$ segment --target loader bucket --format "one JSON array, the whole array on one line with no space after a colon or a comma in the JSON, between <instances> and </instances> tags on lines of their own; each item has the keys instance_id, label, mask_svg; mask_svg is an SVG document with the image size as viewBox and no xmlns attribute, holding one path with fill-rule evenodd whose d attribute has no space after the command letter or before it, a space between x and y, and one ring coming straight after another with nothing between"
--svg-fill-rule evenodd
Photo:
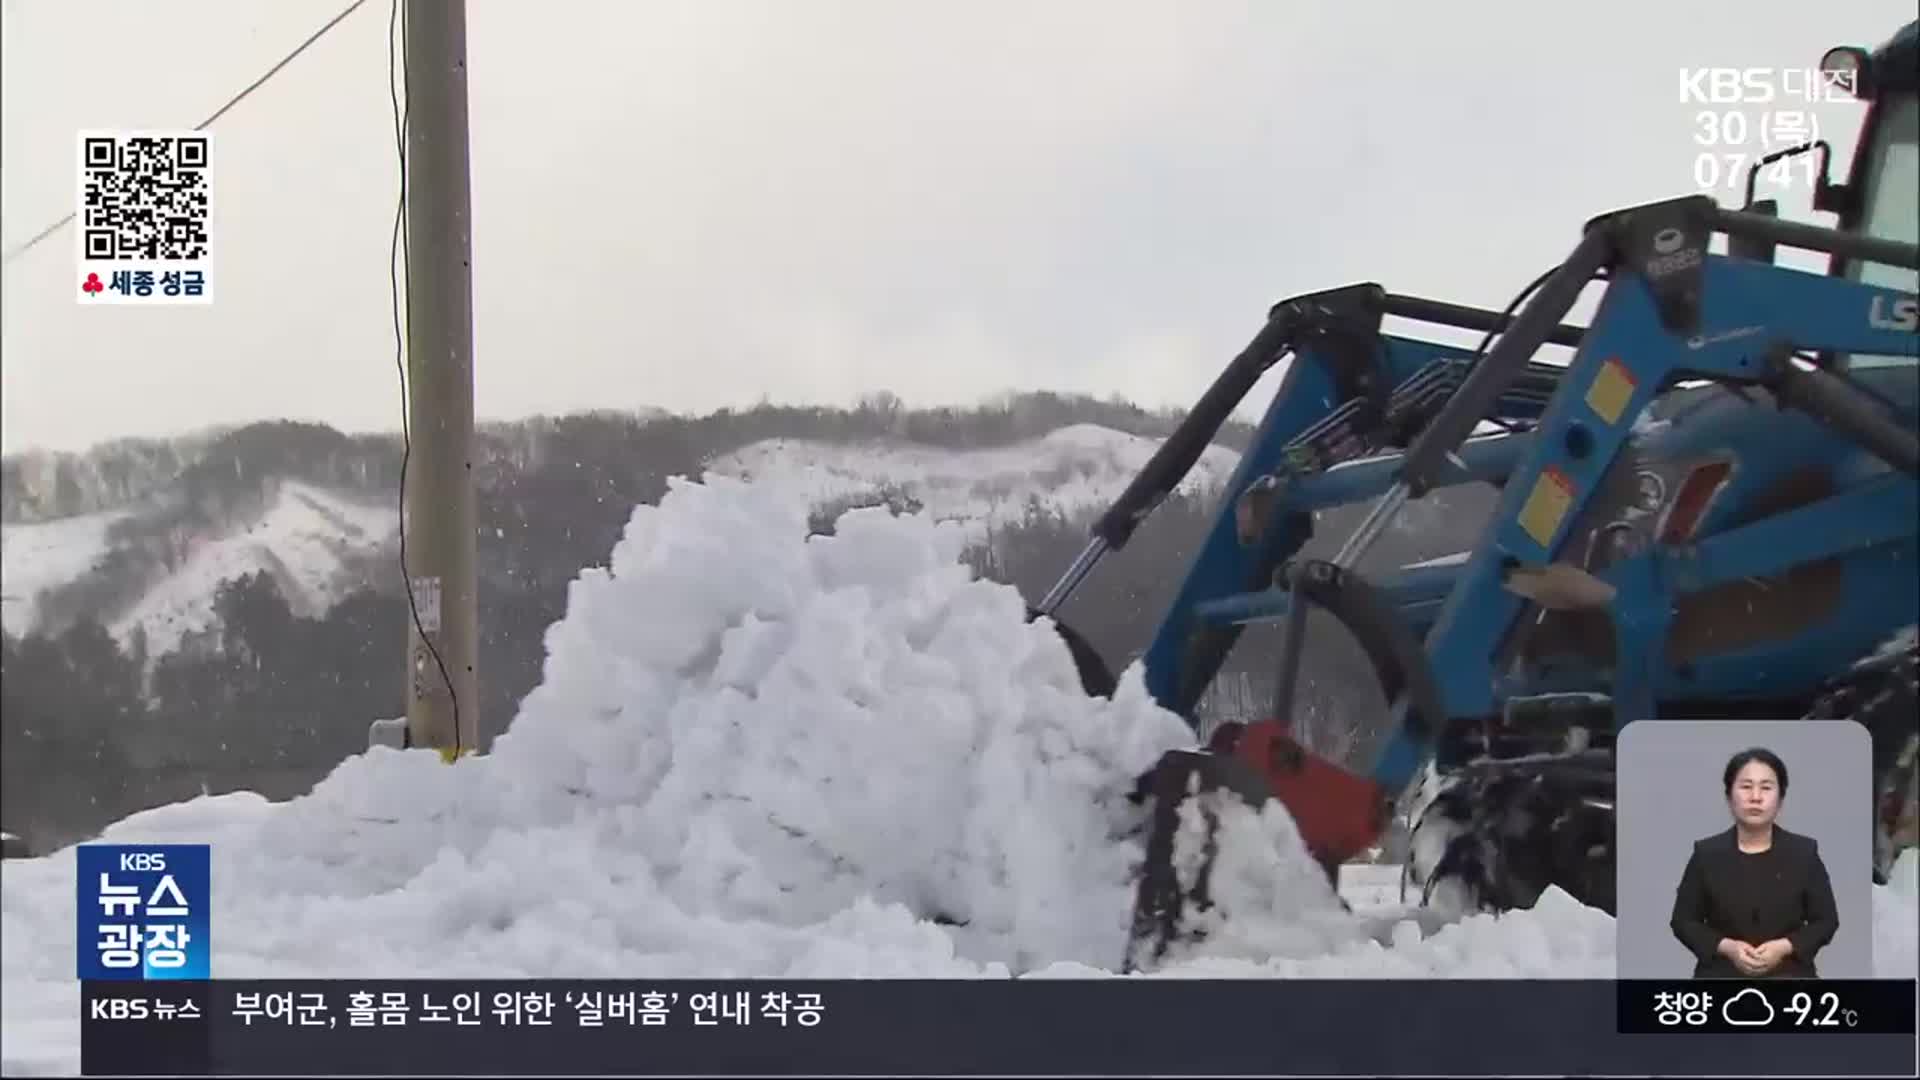
<instances>
[{"instance_id":1,"label":"loader bucket","mask_svg":"<svg viewBox=\"0 0 1920 1080\"><path fill-rule=\"evenodd\" d=\"M1227 790L1256 810L1277 799L1291 814L1305 846L1336 886L1339 866L1376 842L1384 830L1391 811L1391 797L1375 782L1315 755L1292 738L1279 722L1268 720L1245 725L1230 722L1216 730L1206 750L1170 751L1139 780L1134 799L1153 804L1144 864L1137 890L1124 971L1143 970L1158 962L1176 942L1198 942L1202 932L1187 925L1187 914L1210 908L1209 883L1215 856L1218 821L1208 812L1199 853L1178 849L1194 840L1181 837L1182 809L1208 793ZM1195 866L1190 880L1182 880L1181 866Z\"/></svg>"},{"instance_id":2,"label":"loader bucket","mask_svg":"<svg viewBox=\"0 0 1920 1080\"><path fill-rule=\"evenodd\" d=\"M1262 721L1240 729L1230 748L1223 750L1254 769L1266 782L1272 795L1286 807L1310 852L1334 874L1338 866L1375 844L1389 821L1392 798L1370 777L1360 775L1316 755L1295 741L1276 721Z\"/></svg>"},{"instance_id":3,"label":"loader bucket","mask_svg":"<svg viewBox=\"0 0 1920 1080\"><path fill-rule=\"evenodd\" d=\"M1213 862L1218 822L1208 817L1197 865L1181 845L1182 803L1207 792L1228 788L1256 808L1277 799L1291 815L1305 847L1337 887L1339 866L1376 843L1386 829L1397 792L1386 791L1377 780L1315 755L1290 735L1284 717L1247 724L1223 724L1211 735L1206 750L1170 752L1140 781L1135 797L1154 801L1146 857L1140 876L1127 964L1158 961L1176 941L1197 941L1199 930L1184 925L1188 904L1204 911L1210 904L1206 889ZM1297 563L1287 575L1296 606L1290 611L1290 640L1297 640L1306 604L1321 608L1347 629L1368 660L1385 699L1408 705L1401 723L1423 740L1428 734L1428 718L1444 715L1437 684L1424 649L1379 590L1359 575L1343 567L1316 559ZM1190 882L1179 881L1180 866L1197 866Z\"/></svg>"},{"instance_id":4,"label":"loader bucket","mask_svg":"<svg viewBox=\"0 0 1920 1080\"><path fill-rule=\"evenodd\" d=\"M1090 697L1111 698L1117 687L1117 679L1094 646L1080 633L1058 617L1048 615L1029 605L1026 610L1026 621L1033 622L1045 618L1051 622L1057 634L1066 646L1085 694Z\"/></svg>"}]
</instances>

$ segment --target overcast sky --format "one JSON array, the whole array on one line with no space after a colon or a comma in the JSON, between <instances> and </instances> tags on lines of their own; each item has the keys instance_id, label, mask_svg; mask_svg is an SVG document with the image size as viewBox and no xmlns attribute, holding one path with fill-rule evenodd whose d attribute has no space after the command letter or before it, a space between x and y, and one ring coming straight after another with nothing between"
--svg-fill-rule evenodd
<instances>
[{"instance_id":1,"label":"overcast sky","mask_svg":"<svg viewBox=\"0 0 1920 1080\"><path fill-rule=\"evenodd\" d=\"M1736 108L1757 129L1768 107L1683 104L1679 71L1688 66L1811 68L1829 44L1877 44L1914 15L1911 0L1584 3L1141 0L936 3L931 0L469 0L477 406L483 419L601 407L700 410L761 399L838 403L886 387L914 404L969 401L1007 388L1119 393L1150 404L1191 401L1283 296L1360 280L1494 308L1573 246L1583 220L1606 209L1693 192L1698 112ZM5 268L3 448L63 448L281 416L322 421L350 431L395 429L400 418L386 267L397 175L387 80L388 0L372 0L215 125L218 301L207 309L80 308L70 227ZM191 127L338 11L346 0L3 0L3 241L9 250L73 208L77 128ZM1821 135L1850 154L1860 105L1817 104ZM1783 196L1790 215L1808 202L1797 189Z\"/></svg>"}]
</instances>

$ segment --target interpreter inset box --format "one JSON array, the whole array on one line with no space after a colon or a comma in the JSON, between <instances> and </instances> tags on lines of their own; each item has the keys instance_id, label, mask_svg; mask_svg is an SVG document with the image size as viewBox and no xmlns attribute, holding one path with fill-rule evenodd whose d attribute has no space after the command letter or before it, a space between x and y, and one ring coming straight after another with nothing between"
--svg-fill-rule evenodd
<instances>
[{"instance_id":1,"label":"interpreter inset box","mask_svg":"<svg viewBox=\"0 0 1920 1080\"><path fill-rule=\"evenodd\" d=\"M1616 796L1616 976L1623 979L1872 978L1872 802L1870 734L1854 721L1643 720L1625 726L1618 741Z\"/></svg>"}]
</instances>

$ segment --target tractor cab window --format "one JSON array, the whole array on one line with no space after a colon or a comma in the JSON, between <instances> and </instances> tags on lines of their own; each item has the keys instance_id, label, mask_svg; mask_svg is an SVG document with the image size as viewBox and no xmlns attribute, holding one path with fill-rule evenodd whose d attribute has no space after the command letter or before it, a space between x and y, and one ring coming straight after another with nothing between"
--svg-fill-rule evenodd
<instances>
[{"instance_id":1,"label":"tractor cab window","mask_svg":"<svg viewBox=\"0 0 1920 1080\"><path fill-rule=\"evenodd\" d=\"M1859 217L1853 228L1868 235L1908 243L1920 243L1920 154L1920 94L1909 92L1882 102L1883 113L1872 135L1863 180ZM1920 293L1920 270L1852 259L1845 268L1845 277L1869 284ZM1914 357L1854 355L1848 366L1857 368L1914 363Z\"/></svg>"},{"instance_id":2,"label":"tractor cab window","mask_svg":"<svg viewBox=\"0 0 1920 1080\"><path fill-rule=\"evenodd\" d=\"M1886 112L1876 127L1865 176L1858 231L1875 237L1920 244L1920 150L1920 95L1910 93L1885 103ZM1855 263L1847 276L1867 283L1920 291L1920 271L1877 263Z\"/></svg>"}]
</instances>

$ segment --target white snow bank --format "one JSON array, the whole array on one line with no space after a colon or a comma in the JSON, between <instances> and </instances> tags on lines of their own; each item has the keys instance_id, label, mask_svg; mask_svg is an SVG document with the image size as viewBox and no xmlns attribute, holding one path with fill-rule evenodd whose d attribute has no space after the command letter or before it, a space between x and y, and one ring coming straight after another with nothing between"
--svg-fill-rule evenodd
<instances>
[{"instance_id":1,"label":"white snow bank","mask_svg":"<svg viewBox=\"0 0 1920 1080\"><path fill-rule=\"evenodd\" d=\"M108 830L103 840L212 843L214 970L224 977L923 977L1100 977L1121 962L1138 841L1125 790L1163 749L1190 741L1184 724L1152 704L1133 670L1112 702L1085 699L1064 646L1047 626L1027 623L1017 591L967 576L959 527L872 510L846 514L833 537L808 537L805 494L712 477L705 486L677 482L659 507L638 508L607 569L586 570L572 585L566 617L548 631L545 677L490 755L446 767L433 753L375 750L345 762L308 796L280 805L246 794L201 799L136 815ZM1248 917L1160 973L1177 976L1612 976L1612 920L1552 892L1534 910L1423 927L1390 907L1341 911L1283 811L1233 817L1215 893ZM9 1073L77 1068L72 854L6 862L0 882L1 1062ZM1914 867L1907 861L1903 886L1876 894L1882 962L1914 969Z\"/></svg>"},{"instance_id":2,"label":"white snow bank","mask_svg":"<svg viewBox=\"0 0 1920 1080\"><path fill-rule=\"evenodd\" d=\"M1875 888L1873 896L1874 964L1876 974L1889 977L1913 977L1920 972L1920 887L1916 880L1920 875L1920 850L1910 849L1902 853L1890 870L1888 885Z\"/></svg>"}]
</instances>

